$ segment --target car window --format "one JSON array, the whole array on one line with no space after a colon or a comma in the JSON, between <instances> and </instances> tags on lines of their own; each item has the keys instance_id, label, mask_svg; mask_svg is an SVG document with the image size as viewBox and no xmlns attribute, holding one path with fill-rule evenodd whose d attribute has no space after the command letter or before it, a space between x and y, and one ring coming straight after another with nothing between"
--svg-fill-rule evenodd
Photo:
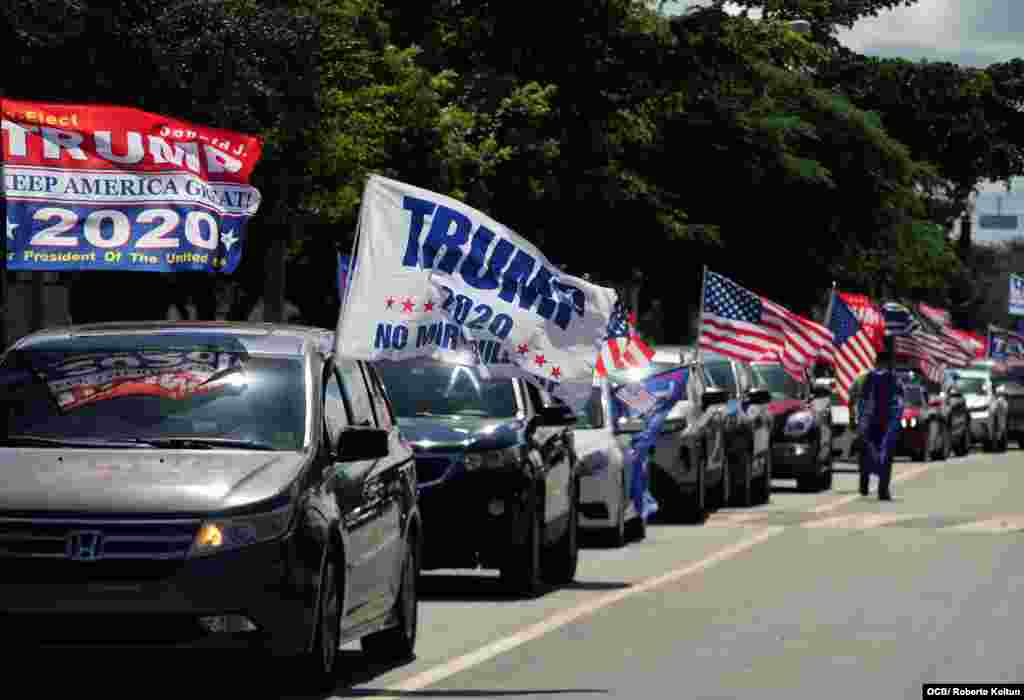
<instances>
[{"instance_id":1,"label":"car window","mask_svg":"<svg viewBox=\"0 0 1024 700\"><path fill-rule=\"evenodd\" d=\"M730 395L735 395L737 387L731 363L727 362L713 362L705 365L707 371L714 385L728 391Z\"/></svg>"},{"instance_id":2,"label":"car window","mask_svg":"<svg viewBox=\"0 0 1024 700\"><path fill-rule=\"evenodd\" d=\"M527 381L522 382L526 387L529 401L532 405L534 413L538 411L545 405L543 399L541 392L535 385Z\"/></svg>"},{"instance_id":3,"label":"car window","mask_svg":"<svg viewBox=\"0 0 1024 700\"><path fill-rule=\"evenodd\" d=\"M379 377L370 366L364 366L364 371L369 385L372 402L378 426L382 428L390 430L394 423L394 419L384 390L381 385Z\"/></svg>"},{"instance_id":4,"label":"car window","mask_svg":"<svg viewBox=\"0 0 1024 700\"><path fill-rule=\"evenodd\" d=\"M353 425L362 426L375 426L373 410L371 397L366 386L361 369L356 361L347 359L339 359L338 364L338 369L343 380L343 387L349 403Z\"/></svg>"},{"instance_id":5,"label":"car window","mask_svg":"<svg viewBox=\"0 0 1024 700\"><path fill-rule=\"evenodd\" d=\"M341 430L348 424L348 417L344 395L337 372L332 368L327 376L324 391L324 416L327 438L332 447L337 446Z\"/></svg>"},{"instance_id":6,"label":"car window","mask_svg":"<svg viewBox=\"0 0 1024 700\"><path fill-rule=\"evenodd\" d=\"M577 418L576 427L583 429L596 429L605 427L605 415L603 401L603 391L601 386L594 386L588 399L583 408L583 410L577 413Z\"/></svg>"},{"instance_id":7,"label":"car window","mask_svg":"<svg viewBox=\"0 0 1024 700\"><path fill-rule=\"evenodd\" d=\"M44 345L7 353L3 369L27 369L28 393L15 412L6 417L5 434L63 440L86 438L93 440L225 439L258 444L277 450L302 450L306 432L307 370L301 355L250 355L240 341L229 336L158 333L55 340Z\"/></svg>"}]
</instances>

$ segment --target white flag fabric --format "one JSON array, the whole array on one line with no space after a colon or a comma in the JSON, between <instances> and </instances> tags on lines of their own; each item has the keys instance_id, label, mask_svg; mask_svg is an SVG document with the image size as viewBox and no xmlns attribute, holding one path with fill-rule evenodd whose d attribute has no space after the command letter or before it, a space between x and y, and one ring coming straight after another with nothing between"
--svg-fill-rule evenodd
<instances>
[{"instance_id":1,"label":"white flag fabric","mask_svg":"<svg viewBox=\"0 0 1024 700\"><path fill-rule=\"evenodd\" d=\"M494 374L527 374L551 390L566 382L590 389L598 350L608 331L608 323L617 299L615 291L560 272L533 244L490 217L450 197L373 174L363 193L353 270L337 328L335 351L340 355L371 361L381 359L399 360L420 357L451 359L471 353Z\"/></svg>"}]
</instances>

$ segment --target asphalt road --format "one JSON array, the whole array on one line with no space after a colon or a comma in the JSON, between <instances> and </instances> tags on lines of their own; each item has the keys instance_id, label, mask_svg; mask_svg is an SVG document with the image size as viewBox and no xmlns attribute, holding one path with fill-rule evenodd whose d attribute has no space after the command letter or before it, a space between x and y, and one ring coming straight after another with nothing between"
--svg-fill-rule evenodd
<instances>
[{"instance_id":1,"label":"asphalt road","mask_svg":"<svg viewBox=\"0 0 1024 700\"><path fill-rule=\"evenodd\" d=\"M504 596L493 576L468 571L426 575L416 660L394 668L370 668L356 645L343 653L348 670L339 679L334 697L427 698L715 698L919 698L925 682L1024 682L1019 594L1024 591L1024 452L1013 448L1001 456L981 453L924 465L898 460L891 503L859 495L853 465L840 463L833 490L819 494L799 494L785 481L776 481L772 502L760 508L720 510L703 526L650 525L646 539L621 550L584 548L576 583L529 602ZM135 697L148 688L194 697L301 698L285 669L257 668L246 658L140 654L76 662L48 658L50 673L37 676L26 666L10 667L8 680L24 675L34 690L8 697L51 697L69 683L79 697L90 690ZM128 672L150 679L143 686L127 679Z\"/></svg>"}]
</instances>

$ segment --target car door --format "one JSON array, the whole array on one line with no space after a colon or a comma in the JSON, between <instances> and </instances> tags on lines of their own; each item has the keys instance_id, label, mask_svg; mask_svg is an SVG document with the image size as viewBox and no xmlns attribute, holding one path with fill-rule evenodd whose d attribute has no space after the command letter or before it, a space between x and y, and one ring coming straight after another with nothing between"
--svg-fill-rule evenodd
<instances>
[{"instance_id":1,"label":"car door","mask_svg":"<svg viewBox=\"0 0 1024 700\"><path fill-rule=\"evenodd\" d=\"M545 486L545 520L547 524L545 535L545 540L554 541L562 534L564 526L568 525L572 494L571 483L572 476L571 439L568 426L538 426L533 432L533 438L543 463ZM542 407L555 405L554 399L529 382L523 382L530 406L530 414L536 414Z\"/></svg>"},{"instance_id":2,"label":"car door","mask_svg":"<svg viewBox=\"0 0 1024 700\"><path fill-rule=\"evenodd\" d=\"M702 404L704 392L710 387L716 386L711 376L703 365L696 364L691 366L686 387L689 410L688 429L686 435L687 445L696 455L702 455L706 462L708 472L720 472L725 466L725 440L723 419L725 414L725 409L723 405L714 406L705 411Z\"/></svg>"},{"instance_id":3,"label":"car door","mask_svg":"<svg viewBox=\"0 0 1024 700\"><path fill-rule=\"evenodd\" d=\"M770 449L771 427L771 417L765 405L752 405L746 397L754 387L754 377L749 366L737 362L735 368L737 373L738 389L741 399L740 408L751 427L752 449L756 468L767 459Z\"/></svg>"},{"instance_id":4,"label":"car door","mask_svg":"<svg viewBox=\"0 0 1024 700\"><path fill-rule=\"evenodd\" d=\"M389 432L390 449L388 458L379 464L379 474L375 473L374 478L379 478L385 491L384 511L381 516L381 527L386 530L385 546L379 558L381 566L379 572L387 584L384 603L387 610L397 597L401 584L402 567L405 560L407 542L406 535L408 519L414 505L416 489L415 464L411 448L401 439L395 417L383 382L370 364L360 363L371 397L375 420L378 427Z\"/></svg>"},{"instance_id":5,"label":"car door","mask_svg":"<svg viewBox=\"0 0 1024 700\"><path fill-rule=\"evenodd\" d=\"M360 609L353 612L353 622L368 622L389 611L390 603L388 598L392 584L390 570L400 529L392 481L398 478L398 468L402 454L396 452L397 438L392 438L390 454L382 459L345 463L340 471L343 478L340 483L348 506L345 522L351 549L350 593ZM371 396L361 363L347 358L338 358L336 365L348 411L350 426L378 428Z\"/></svg>"},{"instance_id":6,"label":"car door","mask_svg":"<svg viewBox=\"0 0 1024 700\"><path fill-rule=\"evenodd\" d=\"M809 409L812 413L819 431L820 441L820 448L819 459L826 462L831 458L832 448L831 403L831 397L816 398L813 393L814 387L810 374L805 371L801 385L801 391L805 397Z\"/></svg>"}]
</instances>

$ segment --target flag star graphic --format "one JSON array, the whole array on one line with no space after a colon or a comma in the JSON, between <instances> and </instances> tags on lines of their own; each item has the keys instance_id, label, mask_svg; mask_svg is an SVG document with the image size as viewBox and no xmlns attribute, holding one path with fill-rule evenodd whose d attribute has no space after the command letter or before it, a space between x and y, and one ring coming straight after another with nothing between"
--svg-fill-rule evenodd
<instances>
[{"instance_id":1,"label":"flag star graphic","mask_svg":"<svg viewBox=\"0 0 1024 700\"><path fill-rule=\"evenodd\" d=\"M386 308L392 308L396 300L392 297L390 297L386 299Z\"/></svg>"},{"instance_id":2,"label":"flag star graphic","mask_svg":"<svg viewBox=\"0 0 1024 700\"><path fill-rule=\"evenodd\" d=\"M428 312L433 310L435 304L432 300L425 303L424 302L423 308L424 306L424 311Z\"/></svg>"},{"instance_id":3,"label":"flag star graphic","mask_svg":"<svg viewBox=\"0 0 1024 700\"><path fill-rule=\"evenodd\" d=\"M405 312L409 312L411 313L414 309L415 304L413 300L410 298L402 303L404 313Z\"/></svg>"},{"instance_id":4,"label":"flag star graphic","mask_svg":"<svg viewBox=\"0 0 1024 700\"><path fill-rule=\"evenodd\" d=\"M519 354L524 355L528 354L529 350L529 346L526 344L522 344L518 346L518 350Z\"/></svg>"},{"instance_id":5,"label":"flag star graphic","mask_svg":"<svg viewBox=\"0 0 1024 700\"><path fill-rule=\"evenodd\" d=\"M224 246L226 251L230 251L231 247L239 241L238 237L233 229L227 231L222 235L221 240Z\"/></svg>"},{"instance_id":6,"label":"flag star graphic","mask_svg":"<svg viewBox=\"0 0 1024 700\"><path fill-rule=\"evenodd\" d=\"M551 371L551 375L556 378L559 378L561 374L561 371L559 367L554 367Z\"/></svg>"},{"instance_id":7,"label":"flag star graphic","mask_svg":"<svg viewBox=\"0 0 1024 700\"><path fill-rule=\"evenodd\" d=\"M535 358L535 363L539 366L543 366L546 362L544 355L536 355Z\"/></svg>"},{"instance_id":8,"label":"flag star graphic","mask_svg":"<svg viewBox=\"0 0 1024 700\"><path fill-rule=\"evenodd\" d=\"M14 224L7 218L6 225L6 235L8 240L15 240L14 229L18 228L18 224Z\"/></svg>"}]
</instances>

